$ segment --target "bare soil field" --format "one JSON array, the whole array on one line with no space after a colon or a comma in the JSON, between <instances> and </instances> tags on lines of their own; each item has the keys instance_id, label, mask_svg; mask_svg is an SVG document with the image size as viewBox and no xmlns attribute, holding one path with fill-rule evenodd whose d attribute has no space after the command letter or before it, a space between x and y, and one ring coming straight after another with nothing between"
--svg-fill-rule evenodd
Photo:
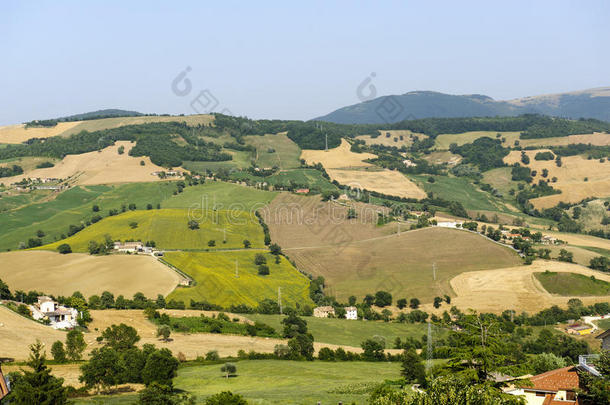
<instances>
[{"instance_id":1,"label":"bare soil field","mask_svg":"<svg viewBox=\"0 0 610 405\"><path fill-rule=\"evenodd\" d=\"M546 291L534 277L533 273L546 271L579 273L588 276L592 275L601 280L610 281L610 275L589 269L580 265L553 261L536 260L532 265L505 268L503 269L465 272L451 279L450 284L456 296L451 303L462 309L474 309L478 311L493 312L499 313L507 309L512 309L519 311L535 312L554 305L565 306L570 298L580 298L586 305L598 302L605 302L609 300L610 296L594 297L573 297L552 295Z\"/></svg>"},{"instance_id":2,"label":"bare soil field","mask_svg":"<svg viewBox=\"0 0 610 405\"><path fill-rule=\"evenodd\" d=\"M536 183L543 178L542 173L543 169L548 169L547 179L558 178L556 183L551 182L552 186L562 191L562 193L533 199L531 201L536 208L550 208L560 202L577 202L587 197L610 197L610 163L607 159L604 163L594 159L589 160L581 156L562 157L562 167L557 167L554 160L545 161L533 159L537 152L548 151L548 149L526 151L531 163L526 166L537 172L533 182ZM512 151L503 159L509 165L520 161L521 151Z\"/></svg>"},{"instance_id":3,"label":"bare soil field","mask_svg":"<svg viewBox=\"0 0 610 405\"><path fill-rule=\"evenodd\" d=\"M71 182L76 185L91 185L117 183L165 181L152 173L165 170L161 167L153 164L148 157L132 157L127 154L135 144L128 141L118 141L113 145L105 148L100 152L92 152L76 155L68 155L53 167L27 171L22 175L4 178L3 182L10 184L18 182L24 178L58 178L62 179L73 178ZM119 146L123 146L125 150L123 154L118 154ZM145 166L140 165L140 161L145 161Z\"/></svg>"},{"instance_id":4,"label":"bare soil field","mask_svg":"<svg viewBox=\"0 0 610 405\"><path fill-rule=\"evenodd\" d=\"M141 292L148 297L155 297L159 294L168 295L180 281L179 275L152 257L141 255L123 255L93 256L75 253L64 255L47 251L15 251L0 254L0 279L7 283L12 290L36 290L55 295L71 295L76 289L87 297L107 290L117 295L131 297L137 292Z\"/></svg>"},{"instance_id":5,"label":"bare soil field","mask_svg":"<svg viewBox=\"0 0 610 405\"><path fill-rule=\"evenodd\" d=\"M380 135L374 138L370 135L361 135L356 137L355 139L362 140L368 145L374 145L395 146L399 148L403 146L409 146L414 142L415 137L421 140L428 138L428 135L413 132L409 130L379 130ZM387 134L391 134L388 137ZM401 135L403 139L400 139Z\"/></svg>"},{"instance_id":6,"label":"bare soil field","mask_svg":"<svg viewBox=\"0 0 610 405\"><path fill-rule=\"evenodd\" d=\"M435 151L427 155L423 155L424 159L433 164L440 164L447 163L451 166L456 165L462 160L462 156L454 154L448 151Z\"/></svg>"},{"instance_id":7,"label":"bare soil field","mask_svg":"<svg viewBox=\"0 0 610 405\"><path fill-rule=\"evenodd\" d=\"M325 169L340 168L359 168L372 166L370 163L362 162L366 159L376 158L376 155L368 153L355 153L350 151L350 144L344 139L341 140L341 145L328 151L322 150L310 150L306 149L301 151L301 159L304 159L309 164L321 163Z\"/></svg>"},{"instance_id":8,"label":"bare soil field","mask_svg":"<svg viewBox=\"0 0 610 405\"><path fill-rule=\"evenodd\" d=\"M128 125L134 125L157 122L185 122L189 125L194 126L201 124L208 125L214 121L213 115L201 114L202 115L178 116L152 116L130 117L121 117L69 122L59 122L55 127L25 128L24 124L11 125L0 127L0 143L21 143L33 138L45 138L55 136L67 136L78 133L83 130L92 131L115 128Z\"/></svg>"},{"instance_id":9,"label":"bare soil field","mask_svg":"<svg viewBox=\"0 0 610 405\"><path fill-rule=\"evenodd\" d=\"M374 171L360 170L328 169L326 170L332 180L335 180L344 185L349 185L353 188L359 188L402 197L422 199L426 197L426 192L400 172L387 169Z\"/></svg>"},{"instance_id":10,"label":"bare soil field","mask_svg":"<svg viewBox=\"0 0 610 405\"><path fill-rule=\"evenodd\" d=\"M465 271L499 268L519 265L521 261L515 252L471 232L439 228L424 228L418 230L368 239L353 240L348 232L341 243L314 247L298 247L284 248L285 253L303 270L316 276L324 276L328 284L327 293L335 296L340 300L345 300L351 295L355 295L361 300L365 295L380 290L390 291L395 299L417 297L423 302L430 301L436 296L446 294L453 295L448 283L451 278ZM397 227L396 223L388 225Z\"/></svg>"},{"instance_id":11,"label":"bare soil field","mask_svg":"<svg viewBox=\"0 0 610 405\"><path fill-rule=\"evenodd\" d=\"M270 204L259 211L270 229L272 239L280 244L284 248L314 247L339 244L389 235L396 231L395 227L390 225L382 226L377 226L378 212L387 212L387 208L360 203L341 204L334 202L322 202L319 196L300 196L289 193L281 193ZM357 214L357 218L347 220L347 214L349 207L353 207Z\"/></svg>"}]
</instances>

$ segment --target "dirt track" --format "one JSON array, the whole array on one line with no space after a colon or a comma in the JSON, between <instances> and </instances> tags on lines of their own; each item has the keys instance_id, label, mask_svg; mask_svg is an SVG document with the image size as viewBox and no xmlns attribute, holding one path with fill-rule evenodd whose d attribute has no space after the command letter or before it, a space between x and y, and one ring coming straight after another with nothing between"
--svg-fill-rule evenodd
<instances>
[{"instance_id":1,"label":"dirt track","mask_svg":"<svg viewBox=\"0 0 610 405\"><path fill-rule=\"evenodd\" d=\"M594 275L596 278L610 282L610 275L595 271L579 265L554 261L548 261L536 260L532 265L493 270L474 271L462 273L451 279L450 284L456 296L451 303L462 309L473 309L483 312L501 312L507 309L512 309L519 311L535 312L554 305L565 306L570 298L579 298L586 304L610 301L610 296L596 297L570 297L553 295L547 292L534 277L533 273L547 270L555 272L569 272L581 274L588 276Z\"/></svg>"}]
</instances>

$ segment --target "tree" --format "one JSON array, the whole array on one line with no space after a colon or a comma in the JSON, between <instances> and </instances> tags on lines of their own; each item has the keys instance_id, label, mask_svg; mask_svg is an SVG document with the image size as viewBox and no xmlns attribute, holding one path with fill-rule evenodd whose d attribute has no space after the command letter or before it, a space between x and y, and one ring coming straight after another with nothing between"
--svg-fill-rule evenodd
<instances>
[{"instance_id":1,"label":"tree","mask_svg":"<svg viewBox=\"0 0 610 405\"><path fill-rule=\"evenodd\" d=\"M419 307L420 303L419 299L416 298L412 298L410 301L410 305L409 303L410 308L415 309L417 309Z\"/></svg>"},{"instance_id":2,"label":"tree","mask_svg":"<svg viewBox=\"0 0 610 405\"><path fill-rule=\"evenodd\" d=\"M357 302L357 298L353 295L348 298L348 302L349 306L355 306L356 302Z\"/></svg>"},{"instance_id":3,"label":"tree","mask_svg":"<svg viewBox=\"0 0 610 405\"><path fill-rule=\"evenodd\" d=\"M363 356L364 360L369 361L380 361L385 360L384 348L382 344L378 341L373 339L368 339L362 342L361 346L363 350Z\"/></svg>"},{"instance_id":4,"label":"tree","mask_svg":"<svg viewBox=\"0 0 610 405\"><path fill-rule=\"evenodd\" d=\"M304 358L308 360L313 360L314 347L313 342L313 336L308 333L306 334L297 334L292 338L288 342L288 346L290 350L291 356L293 359L297 359Z\"/></svg>"},{"instance_id":5,"label":"tree","mask_svg":"<svg viewBox=\"0 0 610 405\"><path fill-rule=\"evenodd\" d=\"M100 304L103 309L105 309L114 307L115 303L114 296L111 292L108 291L104 291L101 296L100 300Z\"/></svg>"},{"instance_id":6,"label":"tree","mask_svg":"<svg viewBox=\"0 0 610 405\"><path fill-rule=\"evenodd\" d=\"M215 240L209 240L207 244L209 248L210 247L214 247L216 244Z\"/></svg>"},{"instance_id":7,"label":"tree","mask_svg":"<svg viewBox=\"0 0 610 405\"><path fill-rule=\"evenodd\" d=\"M12 390L7 399L9 400L11 404L20 405L42 404L49 405L61 405L67 403L67 394L63 384L63 379L54 377L51 373L51 371L45 364L46 357L43 351L43 344L39 340L30 346L30 355L27 364L33 371L21 369L21 373L16 374L11 380Z\"/></svg>"},{"instance_id":8,"label":"tree","mask_svg":"<svg viewBox=\"0 0 610 405\"><path fill-rule=\"evenodd\" d=\"M375 305L381 307L383 307L391 305L392 301L392 296L389 292L383 291L377 291L375 295Z\"/></svg>"},{"instance_id":9,"label":"tree","mask_svg":"<svg viewBox=\"0 0 610 405\"><path fill-rule=\"evenodd\" d=\"M573 262L573 253L568 251L565 249L561 249L559 253L558 260L564 262Z\"/></svg>"},{"instance_id":10,"label":"tree","mask_svg":"<svg viewBox=\"0 0 610 405\"><path fill-rule=\"evenodd\" d=\"M433 303L434 308L439 308L443 300L441 297L435 297Z\"/></svg>"},{"instance_id":11,"label":"tree","mask_svg":"<svg viewBox=\"0 0 610 405\"><path fill-rule=\"evenodd\" d=\"M282 320L282 324L284 325L283 334L283 338L291 338L299 334L306 334L308 330L307 326L307 322L303 319L297 316L293 313L291 313Z\"/></svg>"},{"instance_id":12,"label":"tree","mask_svg":"<svg viewBox=\"0 0 610 405\"><path fill-rule=\"evenodd\" d=\"M230 391L226 391L213 395L207 398L204 405L248 405L247 401L240 395L231 393Z\"/></svg>"},{"instance_id":13,"label":"tree","mask_svg":"<svg viewBox=\"0 0 610 405\"><path fill-rule=\"evenodd\" d=\"M255 256L254 261L255 265L260 265L268 263L264 255L260 253L257 253Z\"/></svg>"},{"instance_id":14,"label":"tree","mask_svg":"<svg viewBox=\"0 0 610 405\"><path fill-rule=\"evenodd\" d=\"M406 308L407 304L407 299L405 298L401 298L403 299L398 299L396 303L398 308L401 309L402 309Z\"/></svg>"},{"instance_id":15,"label":"tree","mask_svg":"<svg viewBox=\"0 0 610 405\"><path fill-rule=\"evenodd\" d=\"M67 254L72 253L72 250L70 245L66 243L65 243L58 245L57 249L60 254Z\"/></svg>"},{"instance_id":16,"label":"tree","mask_svg":"<svg viewBox=\"0 0 610 405\"><path fill-rule=\"evenodd\" d=\"M375 297L371 294L367 294L363 299L363 303L367 306L369 306L373 305L374 301L375 301Z\"/></svg>"},{"instance_id":17,"label":"tree","mask_svg":"<svg viewBox=\"0 0 610 405\"><path fill-rule=\"evenodd\" d=\"M179 364L178 360L172 356L171 350L166 349L162 349L155 351L148 356L146 363L142 371L142 380L144 384L149 385L153 382L155 382L172 387L172 381L176 374Z\"/></svg>"},{"instance_id":18,"label":"tree","mask_svg":"<svg viewBox=\"0 0 610 405\"><path fill-rule=\"evenodd\" d=\"M188 228L192 230L200 229L199 228L199 224L198 222L193 220L189 220L187 224Z\"/></svg>"},{"instance_id":19,"label":"tree","mask_svg":"<svg viewBox=\"0 0 610 405\"><path fill-rule=\"evenodd\" d=\"M45 232L41 230L37 230L36 232L36 236L39 238L43 238L45 236Z\"/></svg>"},{"instance_id":20,"label":"tree","mask_svg":"<svg viewBox=\"0 0 610 405\"><path fill-rule=\"evenodd\" d=\"M251 247L251 242L247 239L246 238L243 242L244 248L248 249L249 248Z\"/></svg>"},{"instance_id":21,"label":"tree","mask_svg":"<svg viewBox=\"0 0 610 405\"><path fill-rule=\"evenodd\" d=\"M273 243L275 244L271 244L269 247L271 254L278 255L282 253L281 251L281 247L277 244Z\"/></svg>"},{"instance_id":22,"label":"tree","mask_svg":"<svg viewBox=\"0 0 610 405\"><path fill-rule=\"evenodd\" d=\"M548 371L564 367L566 366L566 362L564 358L557 356L552 353L542 353L535 356L530 363L536 374L540 374Z\"/></svg>"},{"instance_id":23,"label":"tree","mask_svg":"<svg viewBox=\"0 0 610 405\"><path fill-rule=\"evenodd\" d=\"M51 348L51 353L52 355L54 360L59 363L63 363L67 361L66 353L63 342L62 342L58 340L54 342Z\"/></svg>"},{"instance_id":24,"label":"tree","mask_svg":"<svg viewBox=\"0 0 610 405\"><path fill-rule=\"evenodd\" d=\"M140 339L136 329L123 323L116 325L112 325L102 332L102 336L106 343L106 345L118 351L126 350L136 346L135 345Z\"/></svg>"},{"instance_id":25,"label":"tree","mask_svg":"<svg viewBox=\"0 0 610 405\"><path fill-rule=\"evenodd\" d=\"M125 372L124 364L121 360L119 353L113 348L108 346L94 349L91 353L89 361L81 366L81 375L78 379L88 387L96 388L97 393L104 389L117 385L121 382L121 377Z\"/></svg>"},{"instance_id":26,"label":"tree","mask_svg":"<svg viewBox=\"0 0 610 405\"><path fill-rule=\"evenodd\" d=\"M234 363L232 363L226 362L221 368L221 372L223 372L224 373L226 378L228 379L230 375L235 375L237 369Z\"/></svg>"},{"instance_id":27,"label":"tree","mask_svg":"<svg viewBox=\"0 0 610 405\"><path fill-rule=\"evenodd\" d=\"M12 297L12 295L9 288L7 284L0 279L0 299L11 299Z\"/></svg>"},{"instance_id":28,"label":"tree","mask_svg":"<svg viewBox=\"0 0 610 405\"><path fill-rule=\"evenodd\" d=\"M258 274L261 275L269 275L270 273L269 267L266 265L260 265L258 268Z\"/></svg>"},{"instance_id":29,"label":"tree","mask_svg":"<svg viewBox=\"0 0 610 405\"><path fill-rule=\"evenodd\" d=\"M140 391L138 403L140 405L195 405L195 399L186 393L182 393L178 394L173 392L172 387L154 382Z\"/></svg>"},{"instance_id":30,"label":"tree","mask_svg":"<svg viewBox=\"0 0 610 405\"><path fill-rule=\"evenodd\" d=\"M426 382L425 368L420 356L416 352L414 348L409 349L404 351L402 363L401 374L407 382L416 382L422 386L424 386Z\"/></svg>"},{"instance_id":31,"label":"tree","mask_svg":"<svg viewBox=\"0 0 610 405\"><path fill-rule=\"evenodd\" d=\"M67 333L66 339L66 353L68 358L73 361L80 360L85 349L87 345L84 339L83 333L77 330L72 330Z\"/></svg>"},{"instance_id":32,"label":"tree","mask_svg":"<svg viewBox=\"0 0 610 405\"><path fill-rule=\"evenodd\" d=\"M170 333L171 335L171 330L169 326L167 325L162 325L158 327L157 332L157 337L162 337L165 342L169 341Z\"/></svg>"}]
</instances>

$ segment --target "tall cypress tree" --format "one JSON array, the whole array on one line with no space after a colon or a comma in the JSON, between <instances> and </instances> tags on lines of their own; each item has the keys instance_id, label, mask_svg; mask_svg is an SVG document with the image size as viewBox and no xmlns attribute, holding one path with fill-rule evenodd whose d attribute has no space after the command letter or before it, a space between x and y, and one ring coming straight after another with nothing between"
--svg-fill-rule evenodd
<instances>
[{"instance_id":1,"label":"tall cypress tree","mask_svg":"<svg viewBox=\"0 0 610 405\"><path fill-rule=\"evenodd\" d=\"M50 370L45 364L46 357L42 342L38 341L30 346L31 353L27 364L33 371L21 369L22 373L18 374L12 383L12 390L8 398L11 404L20 405L29 405L33 404L46 405L61 405L67 403L67 396L65 388L63 386L63 379L54 377L50 374Z\"/></svg>"}]
</instances>

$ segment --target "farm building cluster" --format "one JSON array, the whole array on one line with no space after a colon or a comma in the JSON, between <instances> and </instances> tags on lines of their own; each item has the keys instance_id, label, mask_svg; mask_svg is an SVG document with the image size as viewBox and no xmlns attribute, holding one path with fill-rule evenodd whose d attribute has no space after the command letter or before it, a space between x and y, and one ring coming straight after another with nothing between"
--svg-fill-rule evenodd
<instances>
[{"instance_id":1,"label":"farm building cluster","mask_svg":"<svg viewBox=\"0 0 610 405\"><path fill-rule=\"evenodd\" d=\"M313 313L314 317L323 318L328 318L335 317L336 313L334 307L330 306L322 306L314 308ZM354 320L358 320L357 308L353 306L344 307L345 313L345 319Z\"/></svg>"},{"instance_id":2,"label":"farm building cluster","mask_svg":"<svg viewBox=\"0 0 610 405\"><path fill-rule=\"evenodd\" d=\"M67 329L74 328L77 324L78 311L76 309L60 305L50 297L46 296L39 296L36 303L29 306L32 316L36 320L47 320L54 329Z\"/></svg>"}]
</instances>

